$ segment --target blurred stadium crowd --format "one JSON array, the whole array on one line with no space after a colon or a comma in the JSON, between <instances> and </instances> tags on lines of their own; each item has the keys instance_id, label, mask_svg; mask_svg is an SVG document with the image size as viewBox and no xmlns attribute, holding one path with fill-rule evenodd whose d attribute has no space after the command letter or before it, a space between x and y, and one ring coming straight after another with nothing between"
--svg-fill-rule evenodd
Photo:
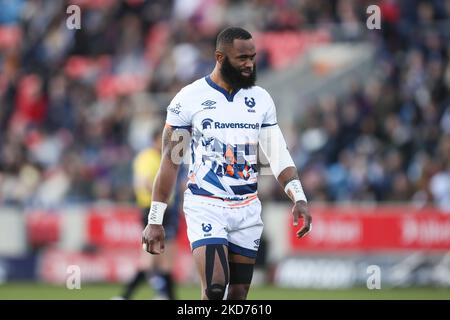
<instances>
[{"instance_id":1,"label":"blurred stadium crowd","mask_svg":"<svg viewBox=\"0 0 450 320\"><path fill-rule=\"evenodd\" d=\"M182 86L210 72L214 64L214 42L217 32L224 26L237 24L257 32L315 29L340 27L346 41L369 41L376 46L376 69L366 84L355 83L352 93L341 99L328 94L296 121L293 152L309 199L317 201L413 202L419 205L435 204L450 212L450 0L416 1L297 0L251 1L224 0L120 1L113 0L67 1L35 0L0 0L0 205L37 206L49 207L93 201L131 202L133 198L130 167L133 155L149 143L152 131L163 126L166 103ZM366 7L377 3L381 8L382 30L369 32L366 28ZM80 30L68 30L66 7L71 4L80 5L82 14ZM318 129L327 137L319 149L310 150L301 137ZM258 71L269 73L273 67L267 51L258 51ZM264 195L273 200L286 199L281 189Z\"/></svg>"}]
</instances>

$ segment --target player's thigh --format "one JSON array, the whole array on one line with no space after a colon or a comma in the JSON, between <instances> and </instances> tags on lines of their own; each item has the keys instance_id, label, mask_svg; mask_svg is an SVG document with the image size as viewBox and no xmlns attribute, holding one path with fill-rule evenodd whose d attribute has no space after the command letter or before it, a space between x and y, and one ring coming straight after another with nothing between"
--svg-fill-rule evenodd
<instances>
[{"instance_id":1,"label":"player's thigh","mask_svg":"<svg viewBox=\"0 0 450 320\"><path fill-rule=\"evenodd\" d=\"M229 255L229 262L230 278L228 292L228 299L245 299L247 295L251 282L256 261L256 259L244 256L238 254L234 254L230 252Z\"/></svg>"},{"instance_id":2,"label":"player's thigh","mask_svg":"<svg viewBox=\"0 0 450 320\"><path fill-rule=\"evenodd\" d=\"M228 290L228 299L239 300L246 299L253 275L254 267L259 247L260 239L263 229L263 223L260 216L260 204L257 202L251 206L241 209L241 213L245 218L243 223L240 229L230 232L228 237L230 278Z\"/></svg>"},{"instance_id":3,"label":"player's thigh","mask_svg":"<svg viewBox=\"0 0 450 320\"><path fill-rule=\"evenodd\" d=\"M250 285L256 260L255 258L250 258L242 255L234 254L230 252L229 255L230 284L231 285Z\"/></svg>"},{"instance_id":4,"label":"player's thigh","mask_svg":"<svg viewBox=\"0 0 450 320\"><path fill-rule=\"evenodd\" d=\"M252 250L247 248L239 247L238 250L236 249L236 245L233 246L233 253L231 250L231 244L230 242L229 255L229 268L230 272L228 292L228 299L235 300L241 300L246 299L247 295L252 279L255 265L256 261L257 250ZM235 252L239 251L239 253Z\"/></svg>"},{"instance_id":5,"label":"player's thigh","mask_svg":"<svg viewBox=\"0 0 450 320\"><path fill-rule=\"evenodd\" d=\"M219 284L224 286L228 283L229 279L228 250L227 246L222 244L210 244L198 247L193 250L193 257L201 280L202 288L204 289L214 284Z\"/></svg>"}]
</instances>

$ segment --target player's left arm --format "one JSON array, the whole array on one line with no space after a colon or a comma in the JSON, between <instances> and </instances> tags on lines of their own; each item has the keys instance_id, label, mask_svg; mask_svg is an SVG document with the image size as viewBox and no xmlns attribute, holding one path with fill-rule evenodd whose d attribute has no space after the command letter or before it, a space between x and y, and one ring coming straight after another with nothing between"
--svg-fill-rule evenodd
<instances>
[{"instance_id":1,"label":"player's left arm","mask_svg":"<svg viewBox=\"0 0 450 320\"><path fill-rule=\"evenodd\" d=\"M289 197L294 203L292 210L294 226L298 225L298 220L300 216L303 220L303 227L296 233L298 238L305 236L312 228L312 218L309 212L307 204L307 200L302 187L297 171L296 167L288 150L286 143L279 126L276 124L271 126L263 127L260 133L259 142L262 150L269 161L272 172Z\"/></svg>"},{"instance_id":2,"label":"player's left arm","mask_svg":"<svg viewBox=\"0 0 450 320\"><path fill-rule=\"evenodd\" d=\"M312 227L312 218L308 210L306 197L304 194L300 180L295 166L291 166L283 170L279 175L277 179L278 181L290 198L294 203L292 210L293 216L293 225L297 227L299 217L301 217L304 221L302 228L298 230L296 234L299 239L311 231Z\"/></svg>"}]
</instances>

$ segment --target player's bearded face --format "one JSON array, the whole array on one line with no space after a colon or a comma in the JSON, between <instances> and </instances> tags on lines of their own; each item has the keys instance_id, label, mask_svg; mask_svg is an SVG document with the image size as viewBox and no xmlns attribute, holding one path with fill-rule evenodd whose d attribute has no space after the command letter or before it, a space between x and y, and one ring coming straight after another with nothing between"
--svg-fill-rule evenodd
<instances>
[{"instance_id":1,"label":"player's bearded face","mask_svg":"<svg viewBox=\"0 0 450 320\"><path fill-rule=\"evenodd\" d=\"M229 85L235 89L247 89L255 85L256 79L256 64L253 65L253 69L249 70L248 68L240 67L234 67L229 60L228 56L226 56L221 66L220 71L223 78ZM251 72L248 76L244 75L243 72Z\"/></svg>"}]
</instances>

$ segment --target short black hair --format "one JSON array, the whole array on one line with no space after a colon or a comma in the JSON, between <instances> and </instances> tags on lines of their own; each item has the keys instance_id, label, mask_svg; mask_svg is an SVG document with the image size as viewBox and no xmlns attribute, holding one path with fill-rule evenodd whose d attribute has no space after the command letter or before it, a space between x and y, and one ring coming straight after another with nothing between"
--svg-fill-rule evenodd
<instances>
[{"instance_id":1,"label":"short black hair","mask_svg":"<svg viewBox=\"0 0 450 320\"><path fill-rule=\"evenodd\" d=\"M216 49L219 50L223 47L232 44L235 39L247 40L252 38L252 35L246 30L242 28L238 27L228 27L220 32L217 37L216 45Z\"/></svg>"}]
</instances>

